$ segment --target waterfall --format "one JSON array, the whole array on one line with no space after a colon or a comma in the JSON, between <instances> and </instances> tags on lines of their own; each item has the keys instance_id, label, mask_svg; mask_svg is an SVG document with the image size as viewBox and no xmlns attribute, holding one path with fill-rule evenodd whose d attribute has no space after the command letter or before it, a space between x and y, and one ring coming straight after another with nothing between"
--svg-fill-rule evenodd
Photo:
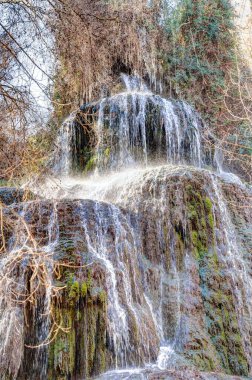
<instances>
[{"instance_id":1,"label":"waterfall","mask_svg":"<svg viewBox=\"0 0 252 380\"><path fill-rule=\"evenodd\" d=\"M73 150L75 145L74 136L74 115L71 116L65 120L61 127L57 138L56 145L56 149L55 154L53 158L53 168L56 173L60 173L63 175L67 175L72 171Z\"/></svg>"},{"instance_id":2,"label":"waterfall","mask_svg":"<svg viewBox=\"0 0 252 380\"><path fill-rule=\"evenodd\" d=\"M150 307L142 296L141 288L142 286L139 281L138 262L142 255L141 246L135 230L136 226L131 223L122 213L120 209L112 205L109 206L96 202L94 206L94 220L90 228L90 213L85 210L85 204L81 204L81 218L88 246L88 251L91 253L93 260L99 261L104 266L106 273L106 286L108 290L108 308L110 337L112 337L115 354L115 366L127 367L128 361L132 361L130 352L133 338L129 336L131 328L128 313L130 313L132 321L137 327L139 338L139 346L134 360L138 360L141 365L143 356L148 360L154 355L148 350L151 350L151 341L158 339L153 325L154 321L150 318L149 322L147 317L150 312ZM111 250L111 244L116 253L113 259L110 258ZM107 238L113 228L113 242ZM123 303L118 291L125 293L125 298ZM152 336L150 328L155 332ZM120 288L117 286L120 282Z\"/></svg>"},{"instance_id":3,"label":"waterfall","mask_svg":"<svg viewBox=\"0 0 252 380\"><path fill-rule=\"evenodd\" d=\"M222 303L222 308L232 319L219 323L220 316L217 311L212 323L215 329L219 329L223 322L227 328L241 333L239 352L250 361L251 357L251 345L249 341L251 322L250 270L239 253L242 247L235 237L237 233L232 223L221 187L220 177L206 170L185 166L162 165L158 167L137 169L112 174L103 178L94 177L84 181L72 179L64 190L64 182L59 183L60 193L53 187L53 194L58 198L90 198L95 200L92 214L82 203L80 215L88 248L94 262L99 261L105 267L108 292L108 313L111 318L109 325L109 335L113 343L115 354L115 367L130 367L133 363L138 366L151 363L156 354L148 349L158 349L158 341L161 347L153 370L189 365L180 355L183 345L196 333L207 338L210 351L222 349L207 336L209 327L201 319L202 307L210 319L209 303L216 311L216 302ZM137 327L137 342L133 360L131 355L132 339L128 333L132 328L132 319ZM101 378L119 378L118 370ZM231 183L235 192L242 189L238 183ZM47 197L51 198L48 182L45 186ZM193 280L198 267L200 275L197 281ZM203 306L200 297L201 291L205 298ZM239 371L237 362L232 370ZM119 371L122 378L127 372ZM220 300L217 296L218 290L222 295ZM105 208L104 201L110 202ZM217 275L218 280L211 281ZM146 326L146 315L149 321ZM219 283L221 277L224 284ZM194 301L187 304L188 299Z\"/></svg>"},{"instance_id":4,"label":"waterfall","mask_svg":"<svg viewBox=\"0 0 252 380\"><path fill-rule=\"evenodd\" d=\"M34 238L29 227L29 220L37 206L29 203L21 204L20 207L8 210L6 217L15 216L16 220L14 225L13 237L9 243L9 253L1 262L0 270L1 276L0 288L1 292L0 314L1 318L0 328L5 330L9 326L8 333L1 331L1 342L0 346L1 360L1 368L5 368L13 373L15 378L21 367L25 373L28 368L43 379L47 377L48 355L46 342L50 335L50 308L52 293L53 261L53 254L58 238L58 229L56 205L52 204L47 216L47 223L43 224L43 208L41 204L36 220L38 232L43 228L46 236L39 238L40 246ZM39 312L31 307L37 303L40 305ZM23 342L32 348L28 354ZM29 315L33 323L31 327L28 321ZM27 311L23 312L27 304ZM33 270L29 269L29 264Z\"/></svg>"},{"instance_id":5,"label":"waterfall","mask_svg":"<svg viewBox=\"0 0 252 380\"><path fill-rule=\"evenodd\" d=\"M141 79L122 75L126 91L82 107L77 120L75 113L62 125L56 144L58 149L50 163L56 173L31 188L41 199L7 206L2 211L14 222L11 231L3 225L6 253L0 258L0 375L4 380L33 378L40 379L147 379L152 378L213 379L213 372L250 378L252 365L252 263L251 259L252 235L250 227L251 190L231 173L225 173L221 167L217 150L214 154L207 127L194 109L188 103L163 98L150 92ZM217 373L215 379L228 378ZM29 356L33 361L29 367Z\"/></svg>"},{"instance_id":6,"label":"waterfall","mask_svg":"<svg viewBox=\"0 0 252 380\"><path fill-rule=\"evenodd\" d=\"M250 344L249 339L246 335L246 331L250 331L250 336L252 332L252 278L250 274L249 268L244 258L237 241L236 231L235 231L225 199L219 183L213 175L211 176L214 195L217 200L217 204L219 205L221 216L221 221L224 227L225 239L227 243L227 251L225 259L227 261L227 265L233 283L236 302L236 307L241 331L244 331L243 336L247 350L248 358L251 364L252 352ZM240 284L243 284L242 288Z\"/></svg>"},{"instance_id":7,"label":"waterfall","mask_svg":"<svg viewBox=\"0 0 252 380\"><path fill-rule=\"evenodd\" d=\"M185 102L165 99L150 92L145 84L137 77L122 75L122 79L127 91L103 99L93 107L89 104L81 107L81 111L85 116L78 116L84 140L87 139L85 129L92 118L93 128L97 136L97 142L90 157L90 152L79 161L79 170L87 171L96 167L99 172L119 170L126 167L133 167L137 165L150 165L156 162L164 162L176 164L187 164L199 167L213 165L211 147L206 145L209 138L208 133L200 116L190 105ZM60 148L55 151L56 164L55 169L61 175L70 174L76 160L76 121L73 115L70 120L65 121L60 129L58 144ZM86 126L88 114L89 120Z\"/></svg>"}]
</instances>

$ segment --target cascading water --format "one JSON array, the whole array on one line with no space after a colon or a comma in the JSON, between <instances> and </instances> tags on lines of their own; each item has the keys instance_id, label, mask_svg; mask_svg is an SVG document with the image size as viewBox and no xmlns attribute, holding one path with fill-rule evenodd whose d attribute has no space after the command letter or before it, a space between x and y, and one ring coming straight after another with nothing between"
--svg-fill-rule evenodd
<instances>
[{"instance_id":1,"label":"cascading water","mask_svg":"<svg viewBox=\"0 0 252 380\"><path fill-rule=\"evenodd\" d=\"M139 282L138 261L142 254L141 249L141 242L137 240L136 225L132 224L123 214L120 209L112 205L105 207L103 204L95 203L94 208L94 219L90 228L90 214L82 204L81 216L89 251L95 261L99 260L104 267L106 272L106 286L108 290L108 315L110 316L109 327L109 334L112 338L115 354L115 363L116 367L124 367L135 362L143 363L143 358L150 360L153 356L152 347L151 342L158 341L152 319L147 317L150 312L149 306L142 297L141 282ZM132 337L130 331L133 323L137 326L139 347L134 353L134 361L131 356ZM113 242L108 241L108 237L110 229L113 229ZM125 296L123 303L119 294L120 290ZM113 246L114 257L110 258L111 252L111 246ZM132 288L131 280L135 286ZM150 333L152 329L155 333ZM117 285L121 283L120 287Z\"/></svg>"},{"instance_id":2,"label":"cascading water","mask_svg":"<svg viewBox=\"0 0 252 380\"><path fill-rule=\"evenodd\" d=\"M6 336L3 330L0 336L5 338L0 344L1 360L1 368L5 368L8 373L9 369L9 363L11 363L14 377L18 376L20 369L25 373L29 367L35 377L47 378L48 352L46 342L50 335L50 309L52 293L53 259L53 252L58 240L57 208L53 203L47 223L43 225L44 218L42 204L36 218L37 229L36 236L39 242L35 240L29 225L29 221L34 211L33 205L28 202L7 210L7 217L14 218L14 230L9 243L8 254L1 262L1 302L0 306L1 324L2 329L9 325L9 331ZM39 312L25 307L27 302L33 304L39 303ZM24 344L33 347L32 351L28 354ZM29 326L27 319L29 315L34 325ZM40 231L45 228L44 236ZM8 321L4 320L7 315Z\"/></svg>"},{"instance_id":3,"label":"cascading water","mask_svg":"<svg viewBox=\"0 0 252 380\"><path fill-rule=\"evenodd\" d=\"M206 143L209 138L208 133L200 116L186 102L165 99L150 92L138 77L131 77L123 75L123 80L126 87L126 91L104 99L94 105L89 104L80 108L84 116L79 118L79 123L82 127L83 139L85 139L86 122L93 122L93 129L96 133L97 139L92 155L88 154L85 160L79 165L79 169L87 171L96 167L100 172L107 170L113 171L138 164L149 165L154 162L165 162L177 164L187 164L199 167L204 167L212 164L211 151ZM76 146L80 145L76 138L76 121L73 117L70 122L65 122L61 129L60 134L63 156L58 154L58 149L55 154L55 170L60 174L70 174L73 167L73 160L76 160Z\"/></svg>"},{"instance_id":4,"label":"cascading water","mask_svg":"<svg viewBox=\"0 0 252 380\"><path fill-rule=\"evenodd\" d=\"M237 305L236 307L241 331L244 330L243 336L244 342L248 354L248 358L251 367L252 363L251 361L252 357L252 349L249 341L252 334L252 278L250 274L249 268L243 256L243 254L240 250L239 245L237 241L236 232L233 225L224 196L221 189L220 185L213 175L211 176L214 194L212 195L216 197L217 203L220 209L222 223L225 227L224 231L227 244L227 251L225 260L227 261L227 266L229 269L229 274L234 285L234 294ZM248 330L249 332L249 338L245 335ZM243 284L243 287L242 287L238 284Z\"/></svg>"},{"instance_id":5,"label":"cascading water","mask_svg":"<svg viewBox=\"0 0 252 380\"><path fill-rule=\"evenodd\" d=\"M56 145L57 147L53 164L54 166L53 168L55 172L59 172L63 175L66 175L70 173L72 169L72 151L74 144L74 137L73 130L74 126L73 124L74 120L74 116L72 114L61 126L59 134L57 138Z\"/></svg>"},{"instance_id":6,"label":"cascading water","mask_svg":"<svg viewBox=\"0 0 252 380\"><path fill-rule=\"evenodd\" d=\"M251 205L251 195L248 189L232 176L213 173L214 161L206 143L207 130L199 116L187 103L164 99L149 92L139 78L123 76L126 91L82 108L78 122L74 116L60 130L58 157L54 157L53 164L56 176L36 185L32 190L45 200L24 203L16 208L16 229L6 235L7 253L1 260L0 346L2 357L0 372L3 379L86 379L92 377L103 379L213 379L212 371L249 377L252 364L252 302L251 291L252 263L249 255L252 232L247 225L251 217L242 207L236 216L233 212L233 203L246 202ZM16 293L26 295L30 301L22 314L19 301L11 299L9 287ZM86 178L75 176L77 168L95 174ZM12 335L2 337L9 318ZM33 355L33 364L30 371L27 364L29 355ZM9 355L14 344L17 361ZM226 379L225 375L216 375L215 379Z\"/></svg>"}]
</instances>

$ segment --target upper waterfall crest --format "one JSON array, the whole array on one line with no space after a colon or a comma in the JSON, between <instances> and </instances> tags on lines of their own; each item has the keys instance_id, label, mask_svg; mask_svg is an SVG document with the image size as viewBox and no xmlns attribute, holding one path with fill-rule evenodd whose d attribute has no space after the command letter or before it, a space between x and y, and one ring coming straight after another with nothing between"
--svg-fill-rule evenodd
<instances>
[{"instance_id":1,"label":"upper waterfall crest","mask_svg":"<svg viewBox=\"0 0 252 380\"><path fill-rule=\"evenodd\" d=\"M83 105L78 112L62 125L57 142L58 147L54 159L54 169L57 174L66 175L75 172L88 172L96 169L100 172L109 171L140 165L146 166L155 163L186 164L199 167L213 166L213 142L199 114L186 102L163 98L150 92L140 77L123 75L122 80L125 86L125 91L112 95L94 103Z\"/></svg>"}]
</instances>

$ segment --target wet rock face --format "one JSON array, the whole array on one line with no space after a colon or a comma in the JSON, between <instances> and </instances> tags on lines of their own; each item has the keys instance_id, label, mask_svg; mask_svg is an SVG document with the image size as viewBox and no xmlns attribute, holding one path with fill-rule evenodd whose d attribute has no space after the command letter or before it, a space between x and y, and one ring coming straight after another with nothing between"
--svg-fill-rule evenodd
<instances>
[{"instance_id":1,"label":"wet rock face","mask_svg":"<svg viewBox=\"0 0 252 380\"><path fill-rule=\"evenodd\" d=\"M143 291L137 263L137 246L132 235L131 217L114 206L90 201L52 203L47 201L37 201L14 206L14 210L5 210L6 215L21 213L25 217L12 224L14 235L9 230L4 237L11 253L6 265L11 268L10 276L20 284L20 289L13 283L6 291L12 291L17 297L22 306L18 307L15 302L7 302L8 294L3 294L1 313L6 309L11 313L21 314L26 322L22 328L21 336L23 347L23 354L19 364L18 379L31 379L88 378L116 365L121 366L137 363L142 366L147 360L155 361L158 352L159 340L153 320L148 316L149 308L143 296ZM1 374L6 374L11 368L6 360ZM9 350L12 343L2 341L2 350ZM128 275L132 271L137 274L138 284ZM13 265L13 257L16 253L19 259ZM132 289L131 300L126 299ZM35 236L38 244L33 245ZM18 327L12 324L11 329Z\"/></svg>"},{"instance_id":2,"label":"wet rock face","mask_svg":"<svg viewBox=\"0 0 252 380\"><path fill-rule=\"evenodd\" d=\"M13 358L2 360L0 372L3 379L13 378L24 379L85 379L114 368L139 367L147 363L156 361L161 341L171 345L179 358L171 366L179 367L172 372L146 372L146 379L190 379L188 367L196 378L208 378L212 376L194 371L194 367L202 371L213 371L240 376L248 376L251 369L251 280L252 268L250 255L252 243L250 227L251 215L248 208L251 204L250 194L237 185L219 182L215 176L203 171L178 169L171 173L169 168L163 167L139 175L136 180L116 189L112 203L85 200L79 201L35 201L9 207L3 212L14 221L4 230L7 253L1 260L1 277L6 274L5 287L1 286L0 302L0 357L11 351L13 344L18 338L22 347L19 362L13 364ZM16 322L22 326L17 337L6 340L2 329L5 315L9 316L11 331L15 331ZM25 222L17 217L18 213L23 216ZM235 208L237 203L246 207ZM216 374L217 379L226 378Z\"/></svg>"},{"instance_id":3,"label":"wet rock face","mask_svg":"<svg viewBox=\"0 0 252 380\"><path fill-rule=\"evenodd\" d=\"M236 376L229 376L221 373L211 372L212 373L206 372L202 372L194 370L189 369L179 370L174 369L172 370L166 370L160 371L162 370L149 369L151 370L143 370L127 371L127 370L119 372L113 372L102 375L95 380L124 380L129 378L136 380L193 380L191 379L198 380L241 380L245 378L243 378Z\"/></svg>"},{"instance_id":4,"label":"wet rock face","mask_svg":"<svg viewBox=\"0 0 252 380\"><path fill-rule=\"evenodd\" d=\"M251 267L252 263L252 257L250 253L252 249L252 221L251 202L252 192L248 190L242 189L237 186L224 183L223 186L223 190L226 199L228 203L231 217L232 221L236 228L236 231L238 235L238 239L242 242L242 247L246 247L243 250L244 259Z\"/></svg>"},{"instance_id":5,"label":"wet rock face","mask_svg":"<svg viewBox=\"0 0 252 380\"><path fill-rule=\"evenodd\" d=\"M251 279L244 284L244 276L250 276L251 270L251 262L244 263L242 255L236 262L242 272L241 265L245 265L246 269L238 276L234 275L233 270L235 263L231 256L239 254L240 245L230 247L223 229L224 220L221 216L218 201L214 196L210 177L195 172L192 178L188 173L181 176L172 175L169 179L161 174L154 183L149 179L139 185L138 199L127 199L131 208L135 203L143 216L142 224L144 252L150 262L146 278L148 291L153 294L153 299L160 300L157 288L162 289L162 320L166 340L175 339L177 350L182 353L199 368L206 370L223 369L228 373L247 375L251 358L251 324L244 321L251 321L251 313L246 309L251 307L249 284ZM166 269L165 275L159 274L152 268L159 263ZM152 189L153 199L148 198L147 194ZM244 290L238 291L237 287L246 287L247 296ZM248 195L240 190L243 196L250 202ZM226 252L236 248L235 252ZM231 189L237 187L230 184ZM246 239L247 245L250 239Z\"/></svg>"},{"instance_id":6,"label":"wet rock face","mask_svg":"<svg viewBox=\"0 0 252 380\"><path fill-rule=\"evenodd\" d=\"M203 133L203 123L199 116L187 104L170 100L163 99L156 95L145 93L127 93L115 95L114 97L105 99L100 102L99 109L98 127L101 138L98 147L98 165L101 170L112 168L120 167L131 164L135 162L143 163L159 161L167 161L176 163L181 162L187 162L199 166L203 163L200 156L201 133Z\"/></svg>"},{"instance_id":7,"label":"wet rock face","mask_svg":"<svg viewBox=\"0 0 252 380\"><path fill-rule=\"evenodd\" d=\"M55 172L66 175L66 167L69 173L74 171L87 173L97 168L100 172L109 171L138 164L146 165L154 162L185 163L199 167L214 166L213 152L213 139L209 134L199 114L185 102L165 99L148 92L124 92L81 107L79 111L64 123L60 131L57 144L59 148L55 154Z\"/></svg>"},{"instance_id":8,"label":"wet rock face","mask_svg":"<svg viewBox=\"0 0 252 380\"><path fill-rule=\"evenodd\" d=\"M24 190L12 187L0 187L0 202L1 202L6 205L10 205L11 204L21 202L27 200L32 199L32 195L30 192L24 191Z\"/></svg>"},{"instance_id":9,"label":"wet rock face","mask_svg":"<svg viewBox=\"0 0 252 380\"><path fill-rule=\"evenodd\" d=\"M94 103L90 103L79 109L75 116L73 123L72 137L71 146L71 151L72 171L78 172L84 170L89 171L93 169L95 165L95 158L94 154L97 141L98 137L94 128L94 125L97 119L97 114L99 111L99 105Z\"/></svg>"}]
</instances>

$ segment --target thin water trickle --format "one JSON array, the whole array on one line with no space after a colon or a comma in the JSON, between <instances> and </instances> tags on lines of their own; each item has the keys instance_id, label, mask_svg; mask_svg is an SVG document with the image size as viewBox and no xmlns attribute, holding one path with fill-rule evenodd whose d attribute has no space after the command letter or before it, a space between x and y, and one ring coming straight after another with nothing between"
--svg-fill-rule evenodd
<instances>
[{"instance_id":1,"label":"thin water trickle","mask_svg":"<svg viewBox=\"0 0 252 380\"><path fill-rule=\"evenodd\" d=\"M75 114L71 114L63 123L60 129L56 142L56 148L54 156L52 162L53 167L53 171L62 175L70 175L72 168L73 154L75 147L74 148L75 143L74 138L74 122Z\"/></svg>"},{"instance_id":2,"label":"thin water trickle","mask_svg":"<svg viewBox=\"0 0 252 380\"><path fill-rule=\"evenodd\" d=\"M252 348L250 345L250 337L247 337L246 331L250 330L250 326L252 326L252 280L249 269L244 259L243 254L237 240L237 235L233 224L231 218L225 198L221 188L220 182L218 181L217 177L212 174L211 179L213 191L212 198L216 198L220 214L221 222L225 238L227 250L224 259L227 263L228 272L232 280L235 298L236 300L236 310L239 322L240 328L243 332L242 336L244 340L244 346L247 347L246 350L250 364L252 365ZM240 185L240 183L235 180L236 184ZM231 175L231 179L233 183L233 178Z\"/></svg>"}]
</instances>

